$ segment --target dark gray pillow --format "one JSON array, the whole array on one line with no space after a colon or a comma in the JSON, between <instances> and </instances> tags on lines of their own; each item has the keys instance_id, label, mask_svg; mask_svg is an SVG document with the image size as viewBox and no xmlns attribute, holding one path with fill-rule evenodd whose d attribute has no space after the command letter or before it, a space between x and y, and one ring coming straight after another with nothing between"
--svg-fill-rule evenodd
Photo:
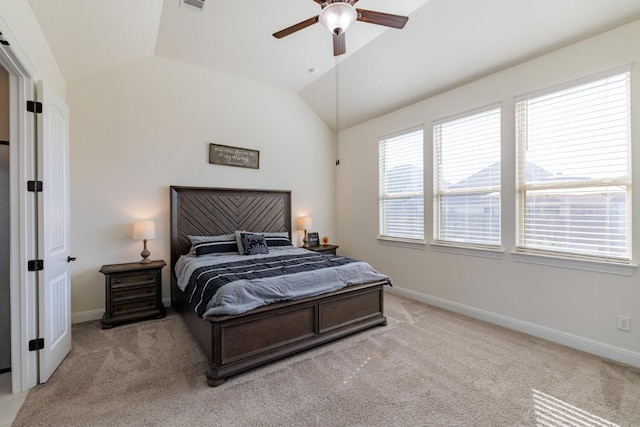
<instances>
[{"instance_id":1,"label":"dark gray pillow","mask_svg":"<svg viewBox=\"0 0 640 427\"><path fill-rule=\"evenodd\" d=\"M244 255L268 254L269 253L267 244L264 236L259 234L247 233L241 233L242 246L244 250Z\"/></svg>"},{"instance_id":2,"label":"dark gray pillow","mask_svg":"<svg viewBox=\"0 0 640 427\"><path fill-rule=\"evenodd\" d=\"M230 241L212 241L199 243L194 246L196 256L213 255L221 255L238 254L238 249L237 242L234 240Z\"/></svg>"},{"instance_id":3,"label":"dark gray pillow","mask_svg":"<svg viewBox=\"0 0 640 427\"><path fill-rule=\"evenodd\" d=\"M267 246L271 249L275 248L280 249L280 248L284 249L293 247L292 243L288 236L287 232L285 236L272 235L277 233L275 233L263 233L266 241Z\"/></svg>"}]
</instances>

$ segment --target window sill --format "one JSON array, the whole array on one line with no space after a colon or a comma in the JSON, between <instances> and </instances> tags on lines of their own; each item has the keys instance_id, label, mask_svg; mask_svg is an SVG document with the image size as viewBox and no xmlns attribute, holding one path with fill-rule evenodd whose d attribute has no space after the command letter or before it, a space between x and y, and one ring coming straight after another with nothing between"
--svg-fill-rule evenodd
<instances>
[{"instance_id":1,"label":"window sill","mask_svg":"<svg viewBox=\"0 0 640 427\"><path fill-rule=\"evenodd\" d=\"M401 247L413 249L417 249L424 250L425 244L423 241L395 239L384 238L378 237L378 243L383 245Z\"/></svg>"},{"instance_id":2,"label":"window sill","mask_svg":"<svg viewBox=\"0 0 640 427\"><path fill-rule=\"evenodd\" d=\"M511 253L515 261L518 262L567 268L627 276L631 276L637 267L637 265L631 263L627 264L593 260L589 260L565 257L543 254L537 254L513 251Z\"/></svg>"},{"instance_id":3,"label":"window sill","mask_svg":"<svg viewBox=\"0 0 640 427\"><path fill-rule=\"evenodd\" d=\"M434 242L429 245L435 251L470 256L482 257L485 258L498 259L502 258L504 251L497 247L478 247L449 244L438 242Z\"/></svg>"}]
</instances>

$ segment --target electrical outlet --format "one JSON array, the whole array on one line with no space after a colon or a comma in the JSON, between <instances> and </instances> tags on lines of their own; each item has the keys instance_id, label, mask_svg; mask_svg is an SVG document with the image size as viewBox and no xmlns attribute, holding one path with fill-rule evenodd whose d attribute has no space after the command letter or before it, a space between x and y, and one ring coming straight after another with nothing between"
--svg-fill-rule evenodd
<instances>
[{"instance_id":1,"label":"electrical outlet","mask_svg":"<svg viewBox=\"0 0 640 427\"><path fill-rule=\"evenodd\" d=\"M630 330L630 317L622 315L618 315L617 320L617 329L629 332Z\"/></svg>"}]
</instances>

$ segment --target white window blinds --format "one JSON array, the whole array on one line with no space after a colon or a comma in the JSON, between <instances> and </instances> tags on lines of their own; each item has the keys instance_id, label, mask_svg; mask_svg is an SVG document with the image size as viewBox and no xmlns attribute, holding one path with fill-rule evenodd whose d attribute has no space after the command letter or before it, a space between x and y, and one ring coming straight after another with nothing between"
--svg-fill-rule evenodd
<instances>
[{"instance_id":1,"label":"white window blinds","mask_svg":"<svg viewBox=\"0 0 640 427\"><path fill-rule=\"evenodd\" d=\"M558 253L566 256L595 258L626 262L630 260L631 197L630 136L630 72L619 74L545 94L520 100L516 105L516 117L518 156L518 250Z\"/></svg>"},{"instance_id":2,"label":"white window blinds","mask_svg":"<svg viewBox=\"0 0 640 427\"><path fill-rule=\"evenodd\" d=\"M424 202L423 143L423 129L419 128L396 136L386 138L379 141L379 237L412 241L424 242Z\"/></svg>"},{"instance_id":3,"label":"white window blinds","mask_svg":"<svg viewBox=\"0 0 640 427\"><path fill-rule=\"evenodd\" d=\"M501 136L500 120L500 107L433 124L434 142L434 242L452 243L473 246L500 246L501 163L500 158Z\"/></svg>"}]
</instances>

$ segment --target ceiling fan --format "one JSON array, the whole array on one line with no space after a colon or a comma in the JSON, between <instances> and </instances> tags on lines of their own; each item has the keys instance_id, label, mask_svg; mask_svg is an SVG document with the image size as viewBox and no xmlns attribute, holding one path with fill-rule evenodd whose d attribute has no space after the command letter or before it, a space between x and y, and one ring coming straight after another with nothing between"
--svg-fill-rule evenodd
<instances>
[{"instance_id":1,"label":"ceiling fan","mask_svg":"<svg viewBox=\"0 0 640 427\"><path fill-rule=\"evenodd\" d=\"M333 35L333 46L334 56L339 56L346 52L345 32L352 23L357 20L363 22L385 26L393 28L402 29L408 20L408 17L373 11L361 9L357 9L353 6L359 0L312 0L320 5L322 9L319 15L300 22L273 34L274 37L279 39L319 22L329 30Z\"/></svg>"}]
</instances>

